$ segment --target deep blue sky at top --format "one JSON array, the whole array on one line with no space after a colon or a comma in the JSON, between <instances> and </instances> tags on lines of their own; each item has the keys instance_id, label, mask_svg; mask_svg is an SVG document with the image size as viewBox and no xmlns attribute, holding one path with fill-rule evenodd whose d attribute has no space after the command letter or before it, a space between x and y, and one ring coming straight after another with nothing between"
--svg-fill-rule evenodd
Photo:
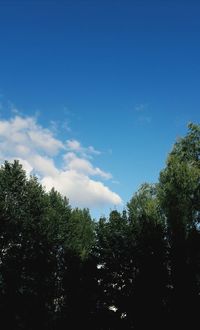
<instances>
[{"instance_id":1,"label":"deep blue sky at top","mask_svg":"<svg viewBox=\"0 0 200 330\"><path fill-rule=\"evenodd\" d=\"M188 121L200 122L200 2L196 0L185 1L171 0L135 0L129 1L125 0L53 1L0 1L0 92L4 101L11 100L24 115L32 115L39 110L39 120L41 124L48 127L50 121L68 121L72 132L59 131L63 139L76 138L86 145L91 145L104 152L98 159L98 166L112 173L114 178L119 184L110 183L110 187L126 201L143 181L155 181L169 151L177 136L185 134ZM2 109L1 117L10 116Z\"/></svg>"}]
</instances>

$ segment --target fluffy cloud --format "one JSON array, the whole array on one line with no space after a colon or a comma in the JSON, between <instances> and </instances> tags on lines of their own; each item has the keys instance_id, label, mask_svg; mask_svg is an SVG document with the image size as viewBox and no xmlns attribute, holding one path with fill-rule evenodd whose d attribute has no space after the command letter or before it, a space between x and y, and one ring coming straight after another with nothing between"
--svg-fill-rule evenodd
<instances>
[{"instance_id":1,"label":"fluffy cloud","mask_svg":"<svg viewBox=\"0 0 200 330\"><path fill-rule=\"evenodd\" d=\"M121 200L120 196L110 190L101 180L108 180L112 178L111 174L102 170L98 167L93 166L92 161L93 157L101 153L92 146L83 147L79 141L75 140L69 140L65 143L55 137L52 131L43 127L37 123L36 119L32 117L24 117L18 115L8 120L0 120L0 160L2 164L6 159L11 161L15 159L19 159L27 173L27 174L36 173L48 191L53 187L69 198L70 202L73 206L88 207L101 207L121 204ZM62 164L58 165L58 159L63 159Z\"/></svg>"},{"instance_id":2,"label":"fluffy cloud","mask_svg":"<svg viewBox=\"0 0 200 330\"><path fill-rule=\"evenodd\" d=\"M67 140L67 149L70 151L75 152L83 156L84 157L91 158L91 155L97 155L101 154L101 152L97 150L92 146L90 146L86 148L83 147L79 141L75 140Z\"/></svg>"},{"instance_id":3,"label":"fluffy cloud","mask_svg":"<svg viewBox=\"0 0 200 330\"><path fill-rule=\"evenodd\" d=\"M113 192L101 182L90 179L89 176L85 175L74 170L68 170L66 171L61 171L58 175L54 176L47 176L43 178L42 182L45 187L49 190L52 186L54 187L63 194L68 196L69 200L72 201L73 206L90 207L102 207L109 204L117 205L121 203L121 198L117 194Z\"/></svg>"},{"instance_id":4,"label":"fluffy cloud","mask_svg":"<svg viewBox=\"0 0 200 330\"><path fill-rule=\"evenodd\" d=\"M11 153L16 152L19 157L27 155L27 156L31 153L44 153L50 156L55 156L62 149L64 149L64 146L62 142L54 137L51 131L42 127L36 123L36 119L31 117L23 118L19 116L15 116L9 120L0 121L0 151L10 154Z\"/></svg>"},{"instance_id":5,"label":"fluffy cloud","mask_svg":"<svg viewBox=\"0 0 200 330\"><path fill-rule=\"evenodd\" d=\"M90 161L86 159L78 157L75 153L71 152L68 152L65 156L64 154L64 159L66 163L66 168L70 170L74 170L79 173L82 173L86 175L97 176L99 176L105 179L111 179L112 177L113 176L109 173L103 171L99 168L98 167L94 167Z\"/></svg>"}]
</instances>

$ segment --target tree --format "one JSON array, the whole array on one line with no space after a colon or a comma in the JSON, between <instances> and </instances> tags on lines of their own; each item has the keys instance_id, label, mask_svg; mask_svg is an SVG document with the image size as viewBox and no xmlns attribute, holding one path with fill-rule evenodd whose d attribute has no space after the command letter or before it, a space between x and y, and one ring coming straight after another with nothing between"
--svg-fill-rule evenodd
<instances>
[{"instance_id":1,"label":"tree","mask_svg":"<svg viewBox=\"0 0 200 330\"><path fill-rule=\"evenodd\" d=\"M200 249L199 231L200 211L200 126L189 123L187 135L176 142L167 160L166 168L160 173L159 186L159 198L161 206L164 210L167 221L168 235L170 247L171 275L172 296L171 297L172 319L176 319L177 324L183 323L191 327L193 327L197 318L199 301Z\"/></svg>"},{"instance_id":2,"label":"tree","mask_svg":"<svg viewBox=\"0 0 200 330\"><path fill-rule=\"evenodd\" d=\"M166 167L162 170L157 184L143 184L133 196L122 213L112 210L107 218L101 218L97 223L92 220L88 209L71 208L69 201L54 189L47 193L35 177L28 177L17 160L12 163L6 162L0 167L0 310L1 322L5 324L5 329L25 330L35 330L39 328L46 330L63 330L69 325L78 330L81 326L87 329L105 330L126 329L142 330L146 328L163 329L182 327L194 328L198 320L198 313L200 305L200 125L189 124L188 134L176 142L167 159Z\"/></svg>"},{"instance_id":3,"label":"tree","mask_svg":"<svg viewBox=\"0 0 200 330\"><path fill-rule=\"evenodd\" d=\"M147 326L156 329L164 328L163 321L165 318L166 286L167 288L167 268L165 230L165 220L161 209L159 203L157 195L157 185L143 184L137 193L135 193L128 205L129 223L130 221L130 246L132 252L134 275L132 281L132 293L130 297L129 308L129 313L131 320L131 324L138 329L145 329Z\"/></svg>"},{"instance_id":4,"label":"tree","mask_svg":"<svg viewBox=\"0 0 200 330\"><path fill-rule=\"evenodd\" d=\"M82 210L77 208L71 211L70 217L63 232L62 252L61 269L60 273L62 289L62 302L58 324L58 329L65 329L67 324L73 324L73 329L78 329L81 321L82 326L88 329L93 329L93 325L95 309L95 292L96 282L95 278L96 268L96 264L91 254L92 249L95 242L94 229L94 224L90 216L88 208Z\"/></svg>"},{"instance_id":5,"label":"tree","mask_svg":"<svg viewBox=\"0 0 200 330\"><path fill-rule=\"evenodd\" d=\"M76 254L82 259L86 259L89 254L94 243L94 225L92 220L88 209L82 209L76 208L72 210L69 220L66 227L65 235L63 243L66 250L72 250L74 254Z\"/></svg>"},{"instance_id":6,"label":"tree","mask_svg":"<svg viewBox=\"0 0 200 330\"><path fill-rule=\"evenodd\" d=\"M0 249L1 257L0 269L1 277L1 311L5 326L9 329L35 329L42 325L44 329L48 326L48 315L52 311L53 307L55 260L51 247L51 243L48 239L44 224L46 220L46 214L47 204L46 193L35 177L27 178L22 166L16 161L13 163L6 162L0 169L0 212L1 220L0 229L1 245Z\"/></svg>"},{"instance_id":7,"label":"tree","mask_svg":"<svg viewBox=\"0 0 200 330\"><path fill-rule=\"evenodd\" d=\"M114 210L110 212L108 220L101 218L96 228L97 241L95 253L97 258L98 266L98 274L99 292L97 317L99 314L99 317L101 326L100 329L106 329L107 326L110 329L125 329L127 325L126 313L127 309L127 297L129 293L131 283L129 243L128 238L128 224L125 210L121 215L118 211Z\"/></svg>"}]
</instances>

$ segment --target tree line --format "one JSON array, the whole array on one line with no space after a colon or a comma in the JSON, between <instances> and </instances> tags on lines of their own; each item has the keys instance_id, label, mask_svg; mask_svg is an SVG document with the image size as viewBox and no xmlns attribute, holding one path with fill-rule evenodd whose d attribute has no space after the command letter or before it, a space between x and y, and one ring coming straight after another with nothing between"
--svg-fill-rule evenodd
<instances>
[{"instance_id":1,"label":"tree line","mask_svg":"<svg viewBox=\"0 0 200 330\"><path fill-rule=\"evenodd\" d=\"M67 199L54 189L47 193L35 176L28 177L17 160L12 163L6 162L0 167L0 320L4 330L32 330L41 329L46 330L83 329L104 330L128 329L139 330L150 328L155 329L185 328L196 329L200 304L200 134L200 126L190 123L187 134L175 143L156 184L143 184L130 200L124 212L111 211L108 217L94 221L91 217L88 209L72 208Z\"/></svg>"}]
</instances>

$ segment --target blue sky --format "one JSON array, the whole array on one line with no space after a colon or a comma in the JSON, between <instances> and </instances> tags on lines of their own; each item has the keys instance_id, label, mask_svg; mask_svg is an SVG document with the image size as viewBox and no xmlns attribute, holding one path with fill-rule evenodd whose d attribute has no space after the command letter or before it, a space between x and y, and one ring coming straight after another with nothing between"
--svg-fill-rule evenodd
<instances>
[{"instance_id":1,"label":"blue sky","mask_svg":"<svg viewBox=\"0 0 200 330\"><path fill-rule=\"evenodd\" d=\"M0 1L0 6L0 157L2 162L6 159L20 158L27 170L37 174L43 184L49 188L54 185L69 197L73 206L89 206L95 217L105 213L115 206L121 210L142 182L157 182L159 172L164 166L166 157L177 137L185 134L188 121L200 123L200 19L200 1L155 0L83 1Z\"/></svg>"}]
</instances>

